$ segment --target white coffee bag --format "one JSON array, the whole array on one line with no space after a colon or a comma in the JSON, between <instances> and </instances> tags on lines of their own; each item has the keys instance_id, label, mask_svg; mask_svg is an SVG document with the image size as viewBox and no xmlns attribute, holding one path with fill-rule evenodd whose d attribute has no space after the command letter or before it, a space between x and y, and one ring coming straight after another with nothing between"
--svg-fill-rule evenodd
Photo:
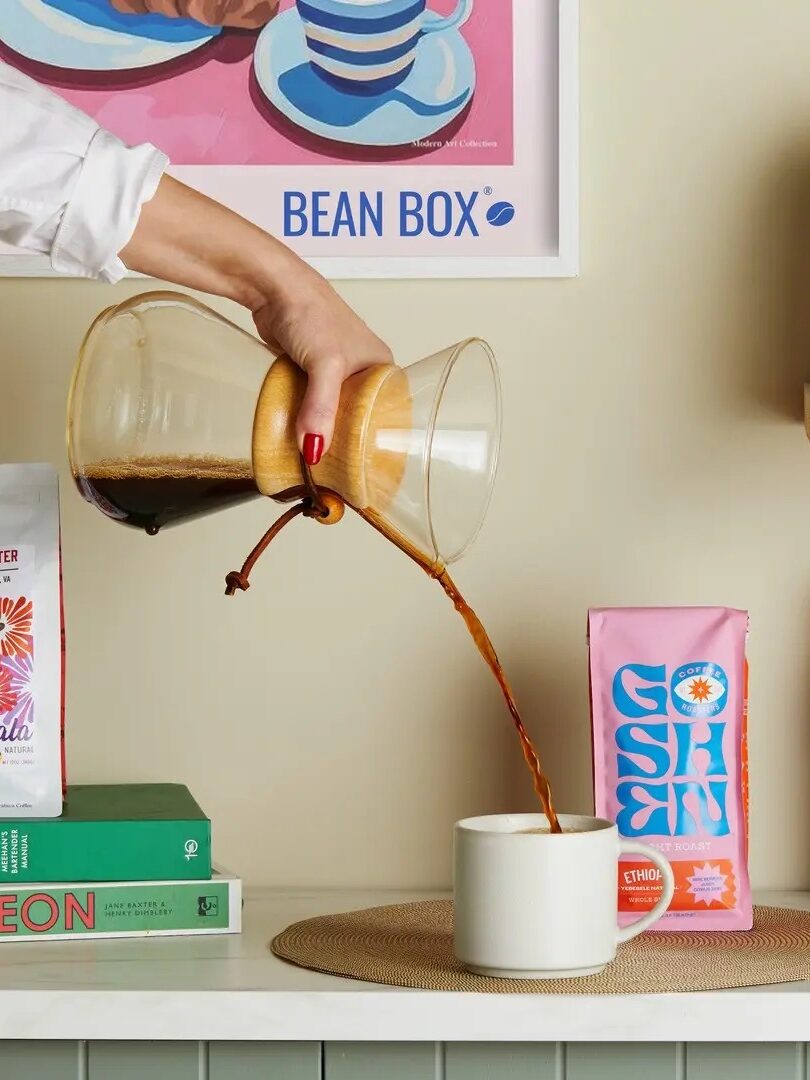
<instances>
[{"instance_id":1,"label":"white coffee bag","mask_svg":"<svg viewBox=\"0 0 810 1080\"><path fill-rule=\"evenodd\" d=\"M53 466L42 464L0 464L0 817L55 817L62 812L63 787L64 647L62 603L58 478ZM0 861L24 857L24 853L0 850Z\"/></svg>"}]
</instances>

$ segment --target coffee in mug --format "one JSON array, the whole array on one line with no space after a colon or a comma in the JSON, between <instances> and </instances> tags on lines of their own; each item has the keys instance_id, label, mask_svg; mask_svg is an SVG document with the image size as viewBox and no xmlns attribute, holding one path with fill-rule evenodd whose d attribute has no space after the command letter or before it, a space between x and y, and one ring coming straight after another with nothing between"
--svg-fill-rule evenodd
<instances>
[{"instance_id":1,"label":"coffee in mug","mask_svg":"<svg viewBox=\"0 0 810 1080\"><path fill-rule=\"evenodd\" d=\"M667 859L652 848L619 838L616 825L604 819L560 814L561 833L552 833L544 816L535 814L485 816L467 819L455 824L455 954L468 970L488 976L525 979L570 978L598 973L615 958L617 945L640 934L663 916L674 894L674 879ZM621 930L617 924L617 879L619 858L626 853L651 861L661 873L662 892L654 908Z\"/></svg>"},{"instance_id":2,"label":"coffee in mug","mask_svg":"<svg viewBox=\"0 0 810 1080\"><path fill-rule=\"evenodd\" d=\"M552 833L551 827L547 825L538 827L523 828L515 830L516 834L521 835L544 835ZM567 828L559 830L567 834L581 832L581 829L573 828Z\"/></svg>"}]
</instances>

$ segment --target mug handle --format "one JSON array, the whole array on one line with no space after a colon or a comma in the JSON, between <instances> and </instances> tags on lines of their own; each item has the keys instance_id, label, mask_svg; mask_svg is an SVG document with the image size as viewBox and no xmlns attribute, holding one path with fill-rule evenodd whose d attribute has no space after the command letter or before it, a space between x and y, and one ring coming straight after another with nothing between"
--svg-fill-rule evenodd
<instances>
[{"instance_id":1,"label":"mug handle","mask_svg":"<svg viewBox=\"0 0 810 1080\"><path fill-rule=\"evenodd\" d=\"M617 940L619 944L627 942L646 930L661 917L665 914L673 898L675 889L674 876L668 860L653 848L640 843L619 839L619 853L640 855L655 864L661 870L663 887L662 896L652 909L628 926L617 930Z\"/></svg>"},{"instance_id":2,"label":"mug handle","mask_svg":"<svg viewBox=\"0 0 810 1080\"><path fill-rule=\"evenodd\" d=\"M462 26L469 18L472 13L474 0L459 0L455 11L447 17L441 17L431 12L432 17L425 21L422 30L423 34L436 32Z\"/></svg>"}]
</instances>

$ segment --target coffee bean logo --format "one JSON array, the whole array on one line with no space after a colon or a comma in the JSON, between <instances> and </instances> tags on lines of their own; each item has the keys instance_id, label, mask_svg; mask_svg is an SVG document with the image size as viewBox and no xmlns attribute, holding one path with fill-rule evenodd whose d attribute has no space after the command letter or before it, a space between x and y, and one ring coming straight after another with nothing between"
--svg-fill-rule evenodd
<instances>
[{"instance_id":1,"label":"coffee bean logo","mask_svg":"<svg viewBox=\"0 0 810 1080\"><path fill-rule=\"evenodd\" d=\"M515 206L507 201L500 201L493 204L487 212L487 220L489 224L498 227L504 226L510 223L513 219L515 215Z\"/></svg>"}]
</instances>

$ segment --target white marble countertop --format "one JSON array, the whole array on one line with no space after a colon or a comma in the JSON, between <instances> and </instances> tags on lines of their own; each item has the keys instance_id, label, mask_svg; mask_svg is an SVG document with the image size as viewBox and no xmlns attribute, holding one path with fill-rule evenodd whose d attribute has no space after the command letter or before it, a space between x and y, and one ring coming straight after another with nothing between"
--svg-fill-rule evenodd
<instances>
[{"instance_id":1,"label":"white marble countertop","mask_svg":"<svg viewBox=\"0 0 810 1080\"><path fill-rule=\"evenodd\" d=\"M314 915L426 897L425 893L247 890L243 935L228 936L0 944L0 1039L81 1039L449 1041L770 1041L810 1041L810 983L721 992L613 997L441 993L389 988L312 973L284 963L270 954L267 942L289 923ZM760 894L759 901L810 909L810 894Z\"/></svg>"}]
</instances>

